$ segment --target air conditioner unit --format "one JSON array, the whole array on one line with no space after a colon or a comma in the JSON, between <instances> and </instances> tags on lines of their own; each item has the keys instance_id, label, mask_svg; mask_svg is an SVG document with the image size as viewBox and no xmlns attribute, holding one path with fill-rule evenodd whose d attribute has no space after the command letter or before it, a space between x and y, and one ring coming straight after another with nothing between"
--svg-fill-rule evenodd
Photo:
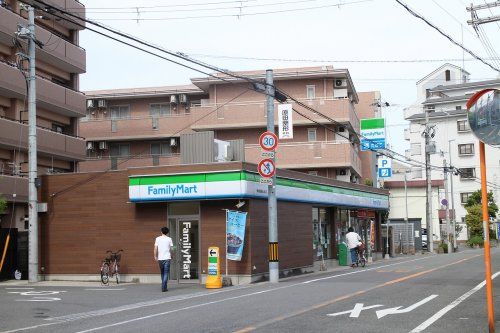
<instances>
[{"instance_id":1,"label":"air conditioner unit","mask_svg":"<svg viewBox=\"0 0 500 333\"><path fill-rule=\"evenodd\" d=\"M99 148L100 150L104 150L108 149L107 144L107 142L106 141L102 141L100 142L99 143Z\"/></svg>"},{"instance_id":2,"label":"air conditioner unit","mask_svg":"<svg viewBox=\"0 0 500 333\"><path fill-rule=\"evenodd\" d=\"M103 99L99 99L97 102L98 109L99 108L106 108L107 106L107 101Z\"/></svg>"},{"instance_id":3,"label":"air conditioner unit","mask_svg":"<svg viewBox=\"0 0 500 333\"><path fill-rule=\"evenodd\" d=\"M340 87L347 87L347 80L343 79L335 79L335 87L339 88Z\"/></svg>"},{"instance_id":4,"label":"air conditioner unit","mask_svg":"<svg viewBox=\"0 0 500 333\"><path fill-rule=\"evenodd\" d=\"M176 138L171 138L170 141L170 146L173 147L177 146L177 142Z\"/></svg>"},{"instance_id":5,"label":"air conditioner unit","mask_svg":"<svg viewBox=\"0 0 500 333\"><path fill-rule=\"evenodd\" d=\"M347 173L346 169L340 169L339 171L339 175L343 176L347 175Z\"/></svg>"},{"instance_id":6,"label":"air conditioner unit","mask_svg":"<svg viewBox=\"0 0 500 333\"><path fill-rule=\"evenodd\" d=\"M90 141L88 141L87 144L87 150L93 150L94 148L94 142Z\"/></svg>"},{"instance_id":7,"label":"air conditioner unit","mask_svg":"<svg viewBox=\"0 0 500 333\"><path fill-rule=\"evenodd\" d=\"M90 108L95 108L95 100L89 99L87 101L87 108L92 109Z\"/></svg>"},{"instance_id":8,"label":"air conditioner unit","mask_svg":"<svg viewBox=\"0 0 500 333\"><path fill-rule=\"evenodd\" d=\"M177 104L178 102L177 95L171 95L170 98L170 104Z\"/></svg>"},{"instance_id":9,"label":"air conditioner unit","mask_svg":"<svg viewBox=\"0 0 500 333\"><path fill-rule=\"evenodd\" d=\"M182 104L187 104L187 95L185 94L180 94L179 97L179 102Z\"/></svg>"}]
</instances>

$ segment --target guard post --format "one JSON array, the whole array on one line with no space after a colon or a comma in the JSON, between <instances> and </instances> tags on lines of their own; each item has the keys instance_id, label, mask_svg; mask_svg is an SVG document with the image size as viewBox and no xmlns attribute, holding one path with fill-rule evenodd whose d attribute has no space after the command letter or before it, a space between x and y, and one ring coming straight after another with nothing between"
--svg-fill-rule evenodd
<instances>
[{"instance_id":1,"label":"guard post","mask_svg":"<svg viewBox=\"0 0 500 333\"><path fill-rule=\"evenodd\" d=\"M208 247L208 273L206 283L206 289L217 289L222 287L222 281L220 271L219 247Z\"/></svg>"}]
</instances>

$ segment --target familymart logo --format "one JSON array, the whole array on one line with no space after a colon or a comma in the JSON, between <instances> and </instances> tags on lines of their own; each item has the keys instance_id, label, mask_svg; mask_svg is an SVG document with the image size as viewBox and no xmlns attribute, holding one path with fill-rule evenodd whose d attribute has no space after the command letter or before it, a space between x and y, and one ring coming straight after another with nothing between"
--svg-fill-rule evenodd
<instances>
[{"instance_id":1,"label":"familymart logo","mask_svg":"<svg viewBox=\"0 0 500 333\"><path fill-rule=\"evenodd\" d=\"M147 187L148 196L166 196L175 197L180 195L193 194L198 194L198 185L192 185L178 184L173 185L151 185Z\"/></svg>"}]
</instances>

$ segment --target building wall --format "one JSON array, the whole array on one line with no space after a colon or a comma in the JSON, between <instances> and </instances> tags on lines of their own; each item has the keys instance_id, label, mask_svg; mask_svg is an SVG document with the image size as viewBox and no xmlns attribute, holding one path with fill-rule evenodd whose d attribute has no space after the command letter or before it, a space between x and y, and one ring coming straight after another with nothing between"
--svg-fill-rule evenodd
<instances>
[{"instance_id":1,"label":"building wall","mask_svg":"<svg viewBox=\"0 0 500 333\"><path fill-rule=\"evenodd\" d=\"M381 109L373 104L381 103L380 96L380 92L376 91L369 92L358 92L359 102L356 106L356 110L360 119L366 119L375 118ZM367 180L371 180L375 184L377 183L376 166L376 153L371 151L360 151L359 155L360 155L362 167L362 181Z\"/></svg>"}]
</instances>

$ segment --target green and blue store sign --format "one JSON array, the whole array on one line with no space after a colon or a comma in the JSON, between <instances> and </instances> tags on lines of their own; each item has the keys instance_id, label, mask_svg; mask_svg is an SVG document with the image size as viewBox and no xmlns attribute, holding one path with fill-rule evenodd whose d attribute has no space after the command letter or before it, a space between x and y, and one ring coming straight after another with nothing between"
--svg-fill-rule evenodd
<instances>
[{"instance_id":1,"label":"green and blue store sign","mask_svg":"<svg viewBox=\"0 0 500 333\"><path fill-rule=\"evenodd\" d=\"M129 198L131 202L169 201L219 199L252 198L262 199L267 197L267 184L260 184L258 175L244 171L228 172L172 175L130 176L129 181ZM276 191L278 200L330 205L358 207L381 209L388 209L389 203L387 195L373 193L283 178L277 178L277 186Z\"/></svg>"}]
</instances>

